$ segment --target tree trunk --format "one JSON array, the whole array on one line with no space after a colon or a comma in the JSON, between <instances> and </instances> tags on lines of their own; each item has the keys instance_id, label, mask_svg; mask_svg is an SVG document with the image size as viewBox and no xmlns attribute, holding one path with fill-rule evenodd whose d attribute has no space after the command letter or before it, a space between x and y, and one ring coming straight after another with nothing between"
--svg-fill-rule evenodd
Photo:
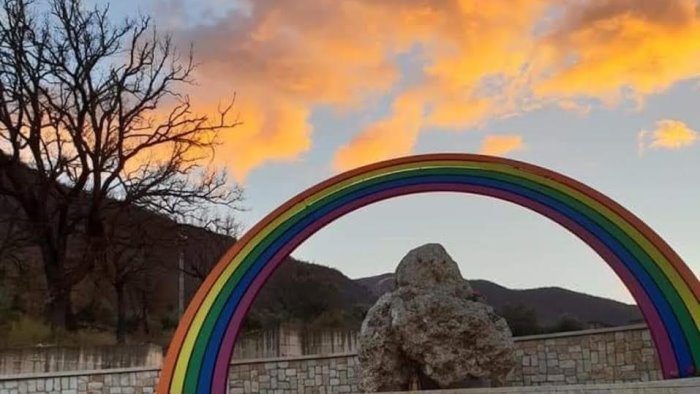
<instances>
[{"instance_id":1,"label":"tree trunk","mask_svg":"<svg viewBox=\"0 0 700 394\"><path fill-rule=\"evenodd\" d=\"M60 329L75 329L75 324L72 312L72 305L70 296L71 288L66 282L64 272L63 261L63 257L44 240L41 246L42 257L49 299L47 304L46 317L53 330Z\"/></svg>"},{"instance_id":2,"label":"tree trunk","mask_svg":"<svg viewBox=\"0 0 700 394\"><path fill-rule=\"evenodd\" d=\"M126 315L125 294L124 283L117 282L115 285L115 289L117 297L117 309L116 336L116 340L118 344L125 344L126 328Z\"/></svg>"},{"instance_id":3,"label":"tree trunk","mask_svg":"<svg viewBox=\"0 0 700 394\"><path fill-rule=\"evenodd\" d=\"M72 307L70 297L70 292L56 286L49 286L49 303L47 306L47 317L52 329L52 330L63 329L71 330L75 328L74 320L72 314Z\"/></svg>"},{"instance_id":4,"label":"tree trunk","mask_svg":"<svg viewBox=\"0 0 700 394\"><path fill-rule=\"evenodd\" d=\"M151 334L150 333L150 329L148 321L149 316L148 315L148 298L146 293L143 289L141 293L142 299L141 305L142 309L141 318L142 320L144 333L147 335Z\"/></svg>"}]
</instances>

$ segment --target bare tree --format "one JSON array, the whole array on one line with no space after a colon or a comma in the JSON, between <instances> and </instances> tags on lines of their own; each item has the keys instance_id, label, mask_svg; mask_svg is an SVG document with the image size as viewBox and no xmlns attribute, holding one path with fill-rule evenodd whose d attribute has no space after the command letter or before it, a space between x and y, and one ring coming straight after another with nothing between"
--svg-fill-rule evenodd
<instances>
[{"instance_id":1,"label":"bare tree","mask_svg":"<svg viewBox=\"0 0 700 394\"><path fill-rule=\"evenodd\" d=\"M183 253L183 267L179 268L184 274L200 283L204 280L211 270L225 252L233 243L239 235L241 230L240 224L232 215L221 217L214 217L204 216L189 225L180 226L179 232L181 241L178 246Z\"/></svg>"},{"instance_id":2,"label":"bare tree","mask_svg":"<svg viewBox=\"0 0 700 394\"><path fill-rule=\"evenodd\" d=\"M141 223L136 223L132 225L126 224L115 226L111 226L107 236L108 242L104 252L104 264L100 265L100 277L105 279L114 290L116 298L116 313L115 336L118 343L124 343L126 338L127 304L127 285L150 268L145 257L146 250L151 247L153 242L148 235ZM115 221L120 220L115 217Z\"/></svg>"},{"instance_id":3,"label":"bare tree","mask_svg":"<svg viewBox=\"0 0 700 394\"><path fill-rule=\"evenodd\" d=\"M211 170L200 163L211 155L220 135L238 124L231 116L232 102L222 107L215 118L192 113L189 97L177 90L190 83L194 65L191 49L184 57L174 47L170 36L157 33L149 18L126 19L117 24L110 22L107 8L84 8L79 0L47 0L38 4L28 0L1 0L0 23L0 194L16 202L30 223L34 243L40 248L48 289L48 318L56 327L69 325L71 317L70 290L102 260L107 240L105 217L124 204L141 207L186 221L204 205L234 207L241 198L241 189L229 181L224 172ZM69 259L68 246L79 243L76 239L83 240L84 251ZM40 17L39 7L46 16Z\"/></svg>"},{"instance_id":4,"label":"bare tree","mask_svg":"<svg viewBox=\"0 0 700 394\"><path fill-rule=\"evenodd\" d=\"M157 268L161 267L167 258L155 255L158 249L171 248L177 243L177 237L172 236L176 231L177 226L159 216L144 210L130 206L123 206L120 210L110 213L106 234L107 244L103 251L103 262L97 266L99 279L106 282L114 290L115 310L115 336L118 344L126 341L128 310L128 295L130 290L142 293L150 283L143 283L150 279L148 274ZM144 314L143 318L147 320L144 310L140 310Z\"/></svg>"}]
</instances>

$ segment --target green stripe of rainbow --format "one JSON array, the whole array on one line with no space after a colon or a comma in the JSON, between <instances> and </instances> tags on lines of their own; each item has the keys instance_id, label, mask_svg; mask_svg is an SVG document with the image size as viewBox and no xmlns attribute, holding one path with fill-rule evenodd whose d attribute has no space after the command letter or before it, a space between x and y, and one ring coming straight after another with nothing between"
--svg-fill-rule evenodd
<instances>
[{"instance_id":1,"label":"green stripe of rainbow","mask_svg":"<svg viewBox=\"0 0 700 394\"><path fill-rule=\"evenodd\" d=\"M418 192L436 190L471 192L508 200L535 210L567 227L594 248L616 271L640 305L654 337L665 378L689 376L700 370L700 306L698 302L700 286L696 277L663 240L631 213L596 191L560 174L521 162L485 156L460 154L433 154L407 157L373 164L334 177L298 195L274 211L254 227L225 254L204 282L191 302L175 333L166 357L158 388L159 393L225 392L226 376L235 338L252 299L279 262L297 245L336 216L382 198Z\"/></svg>"}]
</instances>

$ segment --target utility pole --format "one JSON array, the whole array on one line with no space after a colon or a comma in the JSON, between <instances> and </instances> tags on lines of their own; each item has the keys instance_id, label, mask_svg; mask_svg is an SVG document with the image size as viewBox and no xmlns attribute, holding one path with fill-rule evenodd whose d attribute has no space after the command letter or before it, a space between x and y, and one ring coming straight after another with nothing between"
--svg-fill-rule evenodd
<instances>
[{"instance_id":1,"label":"utility pole","mask_svg":"<svg viewBox=\"0 0 700 394\"><path fill-rule=\"evenodd\" d=\"M184 313L185 284L184 265L184 255L185 241L187 240L187 236L179 231L178 232L179 243L178 266L178 320L180 320Z\"/></svg>"},{"instance_id":2,"label":"utility pole","mask_svg":"<svg viewBox=\"0 0 700 394\"><path fill-rule=\"evenodd\" d=\"M184 312L184 254L181 246L179 253L178 260L178 276L179 274L178 281L178 320L181 319Z\"/></svg>"}]
</instances>

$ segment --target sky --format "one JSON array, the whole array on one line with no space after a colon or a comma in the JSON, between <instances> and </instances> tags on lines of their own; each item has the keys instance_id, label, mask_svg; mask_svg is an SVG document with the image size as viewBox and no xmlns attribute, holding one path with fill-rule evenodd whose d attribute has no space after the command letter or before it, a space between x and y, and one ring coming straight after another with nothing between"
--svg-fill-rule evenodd
<instances>
[{"instance_id":1,"label":"sky","mask_svg":"<svg viewBox=\"0 0 700 394\"><path fill-rule=\"evenodd\" d=\"M245 190L247 211L239 216L246 229L286 200L334 174L375 161L417 153L456 152L492 154L530 162L571 176L605 193L642 218L672 246L695 272L700 271L700 104L700 5L694 0L523 0L501 1L471 0L346 0L244 1L228 0L128 0L112 6L115 15L131 14L136 10L153 15L160 30L172 32L179 44L194 44L197 86L187 88L197 111L210 113L235 94L235 111L243 124L225 133L212 165L225 166ZM353 279L393 271L405 252L427 242L441 242L459 264L464 277L487 279L512 288L559 286L628 302L633 301L621 282L593 251L558 225L520 207L482 197L439 193L397 198L372 205L341 218L312 237L292 254L298 258L337 268Z\"/></svg>"}]
</instances>

